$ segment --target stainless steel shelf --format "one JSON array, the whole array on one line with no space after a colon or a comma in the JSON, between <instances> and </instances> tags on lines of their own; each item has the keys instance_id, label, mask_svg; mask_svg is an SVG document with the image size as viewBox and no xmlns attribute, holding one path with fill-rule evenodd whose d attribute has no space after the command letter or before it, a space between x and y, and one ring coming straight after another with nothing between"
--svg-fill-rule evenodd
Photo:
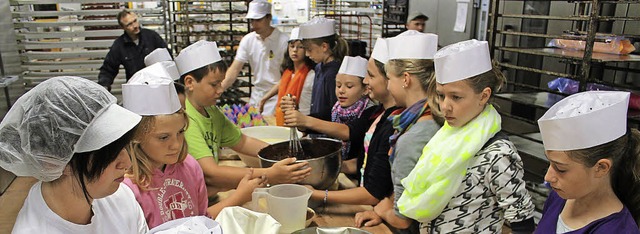
<instances>
[{"instance_id":1,"label":"stainless steel shelf","mask_svg":"<svg viewBox=\"0 0 640 234\"><path fill-rule=\"evenodd\" d=\"M112 45L114 40L88 40L84 41L67 41L45 42L22 42L18 44L19 49L25 49L29 50L34 49L46 49L69 48L83 48L87 47L92 48L107 48Z\"/></svg>"},{"instance_id":2,"label":"stainless steel shelf","mask_svg":"<svg viewBox=\"0 0 640 234\"><path fill-rule=\"evenodd\" d=\"M47 22L37 22L33 21L25 22L20 22L14 23L14 28L25 28L48 27L73 26L119 26L118 22L114 19L115 20L87 20L69 21ZM158 25L163 24L163 20L145 20L143 19L139 21L143 24L153 24Z\"/></svg>"},{"instance_id":3,"label":"stainless steel shelf","mask_svg":"<svg viewBox=\"0 0 640 234\"><path fill-rule=\"evenodd\" d=\"M47 16L86 16L103 15L114 16L122 10L119 9L101 9L97 10L85 10L63 11L34 11L16 12L12 12L12 15L14 18L34 16L40 17ZM131 9L131 11L140 14L161 14L163 13L162 9Z\"/></svg>"},{"instance_id":4,"label":"stainless steel shelf","mask_svg":"<svg viewBox=\"0 0 640 234\"><path fill-rule=\"evenodd\" d=\"M579 60L583 60L584 56L584 51L574 50L568 50L556 48L527 48L505 47L496 47L496 49L506 51L512 52L546 56L569 59ZM594 52L591 57L591 61L600 63L605 62L640 62L640 55L635 55L631 54L627 55L621 55L601 53L596 53Z\"/></svg>"},{"instance_id":5,"label":"stainless steel shelf","mask_svg":"<svg viewBox=\"0 0 640 234\"><path fill-rule=\"evenodd\" d=\"M108 50L90 50L88 51L74 51L54 52L32 51L28 51L22 54L20 56L28 61L33 60L43 59L41 60L64 59L87 58L104 58L108 52Z\"/></svg>"},{"instance_id":6,"label":"stainless steel shelf","mask_svg":"<svg viewBox=\"0 0 640 234\"><path fill-rule=\"evenodd\" d=\"M44 33L38 32L26 32L16 33L17 38L22 40L27 39L41 39L62 38L85 37L115 37L119 36L123 34L123 29L118 29L116 30L92 30L84 31L62 32L48 32Z\"/></svg>"},{"instance_id":7,"label":"stainless steel shelf","mask_svg":"<svg viewBox=\"0 0 640 234\"><path fill-rule=\"evenodd\" d=\"M105 3L105 1L103 0L9 0L10 4L13 5L17 5L38 4L49 4L68 3ZM116 2L145 2L149 0L135 0L117 1L113 0Z\"/></svg>"}]
</instances>

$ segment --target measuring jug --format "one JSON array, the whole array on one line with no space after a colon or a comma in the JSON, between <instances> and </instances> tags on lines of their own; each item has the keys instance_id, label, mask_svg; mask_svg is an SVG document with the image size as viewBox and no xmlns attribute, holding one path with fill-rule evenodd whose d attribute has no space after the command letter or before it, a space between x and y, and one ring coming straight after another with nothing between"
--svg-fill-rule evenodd
<instances>
[{"instance_id":1,"label":"measuring jug","mask_svg":"<svg viewBox=\"0 0 640 234\"><path fill-rule=\"evenodd\" d=\"M283 233L290 233L305 227L306 212L309 198L310 198L312 191L301 185L293 184L282 184L273 186L269 188L256 188L252 194L252 204L255 211L268 213L271 216L282 225L280 231Z\"/></svg>"}]
</instances>

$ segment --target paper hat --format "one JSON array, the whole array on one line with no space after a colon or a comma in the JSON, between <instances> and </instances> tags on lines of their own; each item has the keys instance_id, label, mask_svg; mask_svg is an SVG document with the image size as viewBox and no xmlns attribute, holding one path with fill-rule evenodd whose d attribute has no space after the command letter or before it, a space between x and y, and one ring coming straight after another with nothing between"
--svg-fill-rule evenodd
<instances>
[{"instance_id":1,"label":"paper hat","mask_svg":"<svg viewBox=\"0 0 640 234\"><path fill-rule=\"evenodd\" d=\"M165 69L166 71L173 80L178 80L180 77L176 64L174 61L162 61L157 63L157 64L161 64Z\"/></svg>"},{"instance_id":2,"label":"paper hat","mask_svg":"<svg viewBox=\"0 0 640 234\"><path fill-rule=\"evenodd\" d=\"M433 59L435 52L436 54L438 43L438 37L436 34L426 33L422 33L415 30L408 30L395 37L386 39L388 48L389 59Z\"/></svg>"},{"instance_id":3,"label":"paper hat","mask_svg":"<svg viewBox=\"0 0 640 234\"><path fill-rule=\"evenodd\" d=\"M346 56L343 59L341 66L339 69L338 74L342 74L351 75L358 77L365 77L367 73L367 60L359 56L356 57Z\"/></svg>"},{"instance_id":4,"label":"paper hat","mask_svg":"<svg viewBox=\"0 0 640 234\"><path fill-rule=\"evenodd\" d=\"M538 122L544 146L546 150L550 150L567 151L571 150L584 149L610 142L624 135L627 130L627 111L630 95L628 92L613 91L588 91L575 94L565 98L554 105L538 120Z\"/></svg>"},{"instance_id":5,"label":"paper hat","mask_svg":"<svg viewBox=\"0 0 640 234\"><path fill-rule=\"evenodd\" d=\"M304 23L299 26L299 37L303 39L311 39L324 37L328 36L335 35L335 20L321 17L318 17Z\"/></svg>"},{"instance_id":6,"label":"paper hat","mask_svg":"<svg viewBox=\"0 0 640 234\"><path fill-rule=\"evenodd\" d=\"M444 84L466 79L486 72L492 70L492 64L487 41L480 41L473 39L449 45L439 50L434 57L434 61L436 77L436 81L441 84Z\"/></svg>"},{"instance_id":7,"label":"paper hat","mask_svg":"<svg viewBox=\"0 0 640 234\"><path fill-rule=\"evenodd\" d=\"M386 39L382 38L378 38L372 51L371 56L371 57L380 62L384 64L388 63L389 57L388 53L389 55Z\"/></svg>"},{"instance_id":8,"label":"paper hat","mask_svg":"<svg viewBox=\"0 0 640 234\"><path fill-rule=\"evenodd\" d=\"M299 36L299 32L300 28L298 27L294 28L293 28L290 35L289 42L297 40L301 40L303 39Z\"/></svg>"},{"instance_id":9,"label":"paper hat","mask_svg":"<svg viewBox=\"0 0 640 234\"><path fill-rule=\"evenodd\" d=\"M430 18L421 12L417 11L413 11L408 15L406 24L410 23L410 21L418 19L428 20Z\"/></svg>"},{"instance_id":10,"label":"paper hat","mask_svg":"<svg viewBox=\"0 0 640 234\"><path fill-rule=\"evenodd\" d=\"M222 60L218 50L217 43L201 40L183 49L180 53L175 60L178 70L181 76L187 73L210 64L217 62Z\"/></svg>"},{"instance_id":11,"label":"paper hat","mask_svg":"<svg viewBox=\"0 0 640 234\"><path fill-rule=\"evenodd\" d=\"M144 116L148 116L168 114L173 114L181 108L181 104L178 97L177 92L173 83L173 79L161 63L156 63L137 72L127 83L122 85L123 107L137 114Z\"/></svg>"},{"instance_id":12,"label":"paper hat","mask_svg":"<svg viewBox=\"0 0 640 234\"><path fill-rule=\"evenodd\" d=\"M173 61L173 60L170 54L166 48L157 48L145 57L144 60L145 66L149 66L155 63L163 61Z\"/></svg>"},{"instance_id":13,"label":"paper hat","mask_svg":"<svg viewBox=\"0 0 640 234\"><path fill-rule=\"evenodd\" d=\"M271 13L271 3L268 2L264 0L253 0L253 1L249 3L248 11L246 17L244 18L249 19L260 19L267 15Z\"/></svg>"}]
</instances>

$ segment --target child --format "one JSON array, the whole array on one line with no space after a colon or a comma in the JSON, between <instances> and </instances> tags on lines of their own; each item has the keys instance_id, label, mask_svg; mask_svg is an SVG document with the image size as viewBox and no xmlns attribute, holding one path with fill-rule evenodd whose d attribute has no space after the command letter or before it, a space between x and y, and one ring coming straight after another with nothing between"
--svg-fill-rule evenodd
<instances>
[{"instance_id":1,"label":"child","mask_svg":"<svg viewBox=\"0 0 640 234\"><path fill-rule=\"evenodd\" d=\"M639 190L640 186L639 155L640 133L635 129L630 129L627 125L627 111L630 94L626 92L598 91L589 91L569 96L552 106L538 121L547 157L551 163L544 178L552 189L544 206L543 214L535 233L640 233L637 223L640 219ZM604 125L603 120L608 121Z\"/></svg>"},{"instance_id":2,"label":"child","mask_svg":"<svg viewBox=\"0 0 640 234\"><path fill-rule=\"evenodd\" d=\"M356 159L363 155L362 141L364 133L371 123L370 117L373 113L373 111L365 111L374 105L366 95L366 87L362 81L366 75L367 63L366 59L359 57L353 57L345 56L336 78L336 85L334 88L334 94L339 98L332 109L331 122L304 115L294 109L293 101L283 99L282 106L285 111L284 121L286 126L306 128L343 140L342 157L344 161L354 159L350 162L345 161L342 168L344 173L351 174L356 174ZM366 126L360 126L353 128L356 125L350 125L358 119L363 119ZM350 149L351 142L356 146ZM343 169L352 169L347 172Z\"/></svg>"},{"instance_id":3,"label":"child","mask_svg":"<svg viewBox=\"0 0 640 234\"><path fill-rule=\"evenodd\" d=\"M498 92L506 80L499 70L492 67L487 41L469 40L450 45L438 51L434 57L436 78L433 82L436 87L438 110L445 119L445 124L430 140L424 148L416 165L406 178L401 181L405 189L397 203L399 212L403 215L421 222L421 232L491 232L500 233L505 220L509 221L514 232L533 232L534 225L532 216L534 208L523 179L523 164L514 146L505 134L499 133L501 128L501 117L489 101L494 93Z\"/></svg>"},{"instance_id":4,"label":"child","mask_svg":"<svg viewBox=\"0 0 640 234\"><path fill-rule=\"evenodd\" d=\"M184 132L187 127L187 117L179 102L178 97L171 80L166 80L154 75L154 65L137 72L129 82L123 85L123 107L144 116L129 148L133 160L132 168L127 171L127 177L124 182L132 189L145 214L148 226L152 228L169 221L186 217L207 215L208 198L202 170L195 159L187 153L187 148L184 138ZM255 187L261 186L264 181L258 178L249 180L249 174L240 182L239 190L231 197L213 206L208 213L214 218L221 209L215 206L241 205L250 200L250 195ZM251 186L242 186L247 183Z\"/></svg>"},{"instance_id":5,"label":"child","mask_svg":"<svg viewBox=\"0 0 640 234\"><path fill-rule=\"evenodd\" d=\"M356 215L356 225L373 225L382 218L390 224L401 231L418 232L418 223L396 212L394 205L402 193L404 188L400 182L413 168L421 155L422 149L440 127L436 122L431 114L431 109L427 102L429 97L429 83L433 78L434 69L432 60L437 48L437 35L421 33L413 30L409 30L393 38L387 39L388 45L389 60L385 66L386 74L389 78L387 87L397 106L404 108L390 114L389 120L396 132L390 137L390 148L388 156L391 164L391 177L394 189L394 195L382 200L377 206L378 210L382 207L386 207L386 212L378 214L371 211ZM407 43L411 43L412 47L406 47ZM363 223L370 219L375 221Z\"/></svg>"},{"instance_id":6,"label":"child","mask_svg":"<svg viewBox=\"0 0 640 234\"><path fill-rule=\"evenodd\" d=\"M130 189L122 183L126 169L132 165L126 148L141 117L117 105L117 99L104 88L92 81L78 77L55 77L42 82L18 99L0 124L0 166L20 176L33 176L41 181L32 186L14 224L12 233L147 233L148 229L143 214Z\"/></svg>"},{"instance_id":7,"label":"child","mask_svg":"<svg viewBox=\"0 0 640 234\"><path fill-rule=\"evenodd\" d=\"M188 145L188 151L199 163L204 173L209 195L215 194L220 190L226 190L236 188L243 176L251 171L247 168L228 167L217 165L220 147L230 147L237 152L248 155L257 156L257 152L268 144L241 133L239 128L229 121L215 105L222 92L221 82L224 78L226 67L220 56L215 42L199 41L182 50L175 60L181 76L180 81L185 85L186 91L185 110L189 118L189 127L184 134ZM310 174L311 168L301 169L308 166L308 163L294 163L296 158L289 158L281 161L269 168L260 168L254 169L253 178L266 176L271 184L288 183L294 183L303 179Z\"/></svg>"},{"instance_id":8,"label":"child","mask_svg":"<svg viewBox=\"0 0 640 234\"><path fill-rule=\"evenodd\" d=\"M311 94L313 86L315 73L312 69L316 64L305 55L305 49L299 36L299 28L294 28L289 39L288 48L285 52L283 62L281 66L283 73L279 85L275 86L264 95L259 104L259 112L262 112L266 102L275 95L278 95L275 114L276 119L276 123L279 127L284 125L284 113L280 107L281 98L288 94L298 97L295 101L299 111L305 115L309 114L311 102Z\"/></svg>"},{"instance_id":9,"label":"child","mask_svg":"<svg viewBox=\"0 0 640 234\"><path fill-rule=\"evenodd\" d=\"M342 60L344 56L348 55L348 45L345 39L335 33L335 20L318 17L300 25L300 36L303 40L306 55L317 64L315 68L316 75L315 75L312 93L310 116L327 121L331 121L331 108L336 103L337 99L335 95L335 79Z\"/></svg>"}]
</instances>

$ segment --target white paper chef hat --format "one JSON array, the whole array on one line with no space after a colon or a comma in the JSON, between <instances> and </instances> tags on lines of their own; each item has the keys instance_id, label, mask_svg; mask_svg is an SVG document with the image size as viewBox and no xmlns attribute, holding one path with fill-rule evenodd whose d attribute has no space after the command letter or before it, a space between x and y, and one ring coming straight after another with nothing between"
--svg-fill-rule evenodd
<instances>
[{"instance_id":1,"label":"white paper chef hat","mask_svg":"<svg viewBox=\"0 0 640 234\"><path fill-rule=\"evenodd\" d=\"M260 19L267 15L271 13L271 3L268 2L264 0L254 0L249 3L248 11L247 14L245 18L248 19Z\"/></svg>"},{"instance_id":2,"label":"white paper chef hat","mask_svg":"<svg viewBox=\"0 0 640 234\"><path fill-rule=\"evenodd\" d=\"M343 74L355 76L360 77L365 77L367 73L367 60L359 56L355 57L347 56L345 56L342 61L341 66L339 69L338 74Z\"/></svg>"},{"instance_id":3,"label":"white paper chef hat","mask_svg":"<svg viewBox=\"0 0 640 234\"><path fill-rule=\"evenodd\" d=\"M538 122L544 146L546 150L555 150L564 151L582 149L588 148L610 142L624 135L627 130L627 111L630 95L628 92L613 91L588 91L575 94L565 98L554 105L538 120Z\"/></svg>"},{"instance_id":4,"label":"white paper chef hat","mask_svg":"<svg viewBox=\"0 0 640 234\"><path fill-rule=\"evenodd\" d=\"M335 20L322 17L316 17L309 21L304 23L299 26L299 37L303 39L311 39L325 37L335 35Z\"/></svg>"},{"instance_id":5,"label":"white paper chef hat","mask_svg":"<svg viewBox=\"0 0 640 234\"><path fill-rule=\"evenodd\" d=\"M180 75L183 75L187 73L210 64L217 62L222 60L218 50L217 43L203 40L201 40L183 49L180 53L175 60Z\"/></svg>"},{"instance_id":6,"label":"white paper chef hat","mask_svg":"<svg viewBox=\"0 0 640 234\"><path fill-rule=\"evenodd\" d=\"M486 72L492 70L492 64L487 41L480 41L473 39L449 45L439 50L434 57L434 63L437 82L441 84L451 83L457 81L466 79Z\"/></svg>"},{"instance_id":7,"label":"white paper chef hat","mask_svg":"<svg viewBox=\"0 0 640 234\"><path fill-rule=\"evenodd\" d=\"M166 48L157 48L145 57L144 60L145 66L149 66L154 64L155 63L163 61L173 61L173 60L170 54Z\"/></svg>"},{"instance_id":8,"label":"white paper chef hat","mask_svg":"<svg viewBox=\"0 0 640 234\"><path fill-rule=\"evenodd\" d=\"M165 69L166 71L173 80L177 80L180 78L180 74L178 71L176 63L173 61L162 61L157 63L157 64L161 64Z\"/></svg>"},{"instance_id":9,"label":"white paper chef hat","mask_svg":"<svg viewBox=\"0 0 640 234\"><path fill-rule=\"evenodd\" d=\"M371 57L380 62L384 64L388 63L389 58L389 54L386 39L382 38L378 38L372 51L371 56Z\"/></svg>"},{"instance_id":10,"label":"white paper chef hat","mask_svg":"<svg viewBox=\"0 0 640 234\"><path fill-rule=\"evenodd\" d=\"M173 83L173 79L161 63L156 63L137 72L127 83L122 85L123 107L137 114L144 116L148 116L168 114L173 114L181 108L181 104L178 97L177 92Z\"/></svg>"},{"instance_id":11,"label":"white paper chef hat","mask_svg":"<svg viewBox=\"0 0 640 234\"><path fill-rule=\"evenodd\" d=\"M289 42L296 40L302 40L302 39L299 34L300 30L300 28L298 27L294 28L293 28L290 35L289 40Z\"/></svg>"},{"instance_id":12,"label":"white paper chef hat","mask_svg":"<svg viewBox=\"0 0 640 234\"><path fill-rule=\"evenodd\" d=\"M150 234L222 234L223 232L220 224L217 222L207 217L203 216L194 216L190 217L186 217L169 221L155 227L147 232Z\"/></svg>"},{"instance_id":13,"label":"white paper chef hat","mask_svg":"<svg viewBox=\"0 0 640 234\"><path fill-rule=\"evenodd\" d=\"M437 50L438 41L438 37L436 34L426 33L422 33L415 30L408 30L395 37L386 39L387 43L389 60L394 59L432 59Z\"/></svg>"}]
</instances>

